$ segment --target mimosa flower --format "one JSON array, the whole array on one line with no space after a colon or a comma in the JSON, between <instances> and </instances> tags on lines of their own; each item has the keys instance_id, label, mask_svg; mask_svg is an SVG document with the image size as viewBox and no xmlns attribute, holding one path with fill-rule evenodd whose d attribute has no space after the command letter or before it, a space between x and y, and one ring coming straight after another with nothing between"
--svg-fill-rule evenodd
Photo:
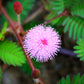
<instances>
[{"instance_id":1,"label":"mimosa flower","mask_svg":"<svg viewBox=\"0 0 84 84\"><path fill-rule=\"evenodd\" d=\"M24 48L26 49L26 53L30 54L31 59L32 58L36 58L37 62L38 61L44 62L50 60L48 59L52 60L54 58L54 54L55 56L59 50L61 42L60 38L58 34L59 33L55 31L53 27L52 29L49 25L48 27L41 25L37 25L39 26L36 26L30 30L28 32L25 36L24 39Z\"/></svg>"}]
</instances>

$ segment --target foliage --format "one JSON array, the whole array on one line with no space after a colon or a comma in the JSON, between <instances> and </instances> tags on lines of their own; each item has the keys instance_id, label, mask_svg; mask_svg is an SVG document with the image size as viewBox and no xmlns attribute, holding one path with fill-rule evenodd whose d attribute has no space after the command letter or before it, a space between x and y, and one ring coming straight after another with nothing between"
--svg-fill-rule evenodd
<instances>
[{"instance_id":1,"label":"foliage","mask_svg":"<svg viewBox=\"0 0 84 84\"><path fill-rule=\"evenodd\" d=\"M76 39L79 40L80 38L84 38L84 21L83 23L84 20L82 18L75 16L74 17L70 16L71 17L67 17L63 23L63 26L65 26L64 31L65 32L69 31L69 35L70 39L72 36L75 41Z\"/></svg>"},{"instance_id":2,"label":"foliage","mask_svg":"<svg viewBox=\"0 0 84 84\"><path fill-rule=\"evenodd\" d=\"M46 9L49 11L49 14L46 16L45 20L48 20L51 19L59 14L63 11L63 8L61 9L61 7L58 6L62 6L63 7L62 4L64 4L62 3L64 0L59 0L56 2L56 0L50 1L50 0L47 0L48 1L48 5L47 4L44 4ZM53 25L56 24L56 25L61 25L64 19L65 19L65 16L62 17L60 17L52 21L51 21L51 24ZM43 1L43 0L42 0ZM60 4L61 3L61 4ZM57 5L57 6L56 5Z\"/></svg>"},{"instance_id":3,"label":"foliage","mask_svg":"<svg viewBox=\"0 0 84 84\"><path fill-rule=\"evenodd\" d=\"M26 58L25 57L23 51L20 51L23 49L17 45L13 42L11 41L6 41L8 40L4 41L1 41L0 44L0 58L3 62L8 64L9 65L20 66L24 63L25 63Z\"/></svg>"},{"instance_id":4,"label":"foliage","mask_svg":"<svg viewBox=\"0 0 84 84\"><path fill-rule=\"evenodd\" d=\"M0 39L4 38L4 35L6 31L6 29L8 25L8 24L9 23L5 22L2 29L0 33Z\"/></svg>"},{"instance_id":5,"label":"foliage","mask_svg":"<svg viewBox=\"0 0 84 84\"><path fill-rule=\"evenodd\" d=\"M68 30L69 31L69 35L70 39L72 36L74 40L79 40L79 38L84 38L84 34L83 36L84 30L84 9L83 11L84 7L84 0L79 1L81 0L54 0L50 1L52 0L47 0L47 4L42 0L47 11L48 9L49 13L45 19L45 20L49 20L53 18L54 17L58 16L60 14L65 10L66 10L71 13L69 15L65 17L66 16L59 17L56 19L55 19L52 21L51 22L52 25L62 25L62 23L65 28L64 29L65 34Z\"/></svg>"},{"instance_id":6,"label":"foliage","mask_svg":"<svg viewBox=\"0 0 84 84\"><path fill-rule=\"evenodd\" d=\"M79 16L83 18L84 18L84 0L78 0L78 3L73 3L76 5L72 6L71 10L71 14L74 15Z\"/></svg>"},{"instance_id":7,"label":"foliage","mask_svg":"<svg viewBox=\"0 0 84 84\"><path fill-rule=\"evenodd\" d=\"M76 56L80 57L80 60L84 60L84 39L80 39L77 43L78 45L73 48L77 50L73 51L79 55Z\"/></svg>"},{"instance_id":8,"label":"foliage","mask_svg":"<svg viewBox=\"0 0 84 84\"><path fill-rule=\"evenodd\" d=\"M56 11L57 11L58 14L62 13L66 8L68 8L70 1L71 0L53 0L51 3L51 5L55 6L52 8Z\"/></svg>"},{"instance_id":9,"label":"foliage","mask_svg":"<svg viewBox=\"0 0 84 84\"><path fill-rule=\"evenodd\" d=\"M41 1L44 3L45 7L48 11L52 11L56 13L59 14L63 12L65 10L63 9L69 8L71 3L72 3L72 0L54 0L50 1L52 0L47 0L47 4L45 4L44 0ZM56 11L57 11L58 12L56 12Z\"/></svg>"},{"instance_id":10,"label":"foliage","mask_svg":"<svg viewBox=\"0 0 84 84\"><path fill-rule=\"evenodd\" d=\"M23 8L23 10L21 14L21 18L22 22L26 17L27 15L27 11L28 13L33 5L34 0L23 0L25 1L21 0L17 0L22 4ZM7 11L12 20L17 21L17 16L14 11L13 9L13 5L15 1L18 1L16 0L12 0L8 2L6 7L6 11ZM5 19L3 15L2 19L5 20L6 20L6 17Z\"/></svg>"},{"instance_id":11,"label":"foliage","mask_svg":"<svg viewBox=\"0 0 84 84\"><path fill-rule=\"evenodd\" d=\"M45 4L44 0L41 1L43 2L46 9L47 11L48 9L49 13L45 19L46 20L48 20L56 16L61 13L67 8L69 8L68 5L69 7L70 1L71 0L54 0L50 1L52 0L47 0L47 3L49 4ZM62 23L65 18L64 16L62 17L60 17L52 21L51 24L53 24L54 26L54 24L58 25L60 23ZM61 25L62 24L60 24L60 25Z\"/></svg>"},{"instance_id":12,"label":"foliage","mask_svg":"<svg viewBox=\"0 0 84 84\"><path fill-rule=\"evenodd\" d=\"M20 69L24 72L28 74L30 76L32 71L31 70L31 69L27 61L26 62L26 63L21 66ZM32 58L32 62L33 62L35 67L39 69L41 69L41 63L40 62L36 62L36 60Z\"/></svg>"},{"instance_id":13,"label":"foliage","mask_svg":"<svg viewBox=\"0 0 84 84\"><path fill-rule=\"evenodd\" d=\"M84 84L84 76L83 74L80 78L80 74L77 74L77 75L73 77L72 81L70 80L70 76L67 76L65 80L64 76L57 84Z\"/></svg>"}]
</instances>

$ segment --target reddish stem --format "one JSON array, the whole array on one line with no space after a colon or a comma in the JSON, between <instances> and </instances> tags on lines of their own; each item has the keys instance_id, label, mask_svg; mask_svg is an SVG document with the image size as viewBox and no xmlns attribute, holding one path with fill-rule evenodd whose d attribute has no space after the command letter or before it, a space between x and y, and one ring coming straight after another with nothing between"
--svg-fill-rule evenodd
<instances>
[{"instance_id":1,"label":"reddish stem","mask_svg":"<svg viewBox=\"0 0 84 84\"><path fill-rule=\"evenodd\" d=\"M59 17L64 16L61 14L57 16L56 16L49 20L44 22L43 25L50 23L50 22Z\"/></svg>"},{"instance_id":2,"label":"reddish stem","mask_svg":"<svg viewBox=\"0 0 84 84\"><path fill-rule=\"evenodd\" d=\"M0 9L4 15L7 19L10 24L12 29L15 33L19 41L21 46L22 46L23 50L28 62L29 62L30 67L32 71L35 69L34 65L28 54L27 54L25 49L23 47L23 42L21 36L17 33L16 28L9 16L3 6L0 4ZM45 84L44 83L40 77L39 79L41 82L41 84Z\"/></svg>"},{"instance_id":3,"label":"reddish stem","mask_svg":"<svg viewBox=\"0 0 84 84\"><path fill-rule=\"evenodd\" d=\"M69 12L66 8L62 13L57 16L56 16L49 20L44 22L43 25L47 24L56 19L63 16L69 16L70 14L70 10Z\"/></svg>"},{"instance_id":4,"label":"reddish stem","mask_svg":"<svg viewBox=\"0 0 84 84\"><path fill-rule=\"evenodd\" d=\"M20 35L17 33L16 28L12 21L6 12L6 11L3 6L1 6L1 10L2 12L5 16L9 22L11 26L11 27L15 33L20 43L20 44L22 47L27 59L32 70L36 69L35 68L29 56L25 51L26 51L23 47L23 42Z\"/></svg>"}]
</instances>

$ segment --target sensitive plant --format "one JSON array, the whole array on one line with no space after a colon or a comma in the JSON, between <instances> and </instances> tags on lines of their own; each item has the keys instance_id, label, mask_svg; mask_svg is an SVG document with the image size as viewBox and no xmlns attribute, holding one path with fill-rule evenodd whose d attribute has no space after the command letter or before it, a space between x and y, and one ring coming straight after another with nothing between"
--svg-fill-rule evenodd
<instances>
[{"instance_id":1,"label":"sensitive plant","mask_svg":"<svg viewBox=\"0 0 84 84\"><path fill-rule=\"evenodd\" d=\"M19 41L21 46L22 46L22 48L24 52L24 53L21 51L21 48L12 42L10 41L2 41L2 37L1 40L1 45L0 49L1 48L0 52L1 50L1 53L0 57L2 61L3 59L3 62L9 64L7 65L20 66L24 63L25 63L25 58L24 54L25 54L28 62L29 62L29 64L32 70L32 76L35 80L35 83L41 83L43 84L43 82L41 78L40 77L40 71L37 69L35 67L32 62L32 60L31 60L29 55L28 54L26 49L25 49L23 41L21 36L20 35L21 33L24 37L24 34L25 32L21 30L21 31L18 32L17 30L21 28L22 28L20 24L20 15L22 11L23 8L22 7L20 3L21 2L16 1L13 6L14 8L14 10L18 17L18 23L17 21L18 26L15 25L15 22L12 22L10 18L6 12L3 6L1 6L1 10L9 22L11 27L9 27L13 29L9 31L11 31L15 34ZM58 51L59 46L58 46L60 41L59 39L59 35L55 32L52 30L54 29L52 29L48 27L48 29L46 26L47 31L45 32L44 30L46 30L41 28L40 31L43 30L42 35L43 34L45 33L46 36L47 32L48 31L53 31L49 33L53 33L49 35L52 35L52 38L50 39L54 40L52 41L59 40L55 42L54 41L54 46L53 45L50 45L51 46L53 47L50 49L54 49L53 48L55 45L55 49L56 48L54 52L53 51L49 51L49 52L51 55L48 56L47 54L47 58L48 59L44 58L44 54L41 55L40 53L39 57L43 59L40 59L41 62L41 60L44 61L42 60L52 59L52 56L50 56L55 54L54 53ZM44 42L47 40L44 38L41 40L44 45L48 44L49 45L50 41L48 43ZM39 32L37 37L37 35L34 36L37 38L38 38L38 37L41 32ZM44 53L45 51L44 50L39 52L42 53L42 52ZM3 53L4 53L4 51L8 53L2 54ZM40 29L40 25L38 28L37 26L37 31L39 27ZM32 44L36 45L33 43L32 43ZM5 47L2 46L6 45L5 46ZM36 80L37 78L38 80L38 81ZM35 30L34 32L36 33ZM48 35L47 38L48 40ZM42 45L41 48L43 47ZM38 57L37 58L38 60Z\"/></svg>"},{"instance_id":2,"label":"sensitive plant","mask_svg":"<svg viewBox=\"0 0 84 84\"><path fill-rule=\"evenodd\" d=\"M54 59L54 58L58 51L60 52L59 47L60 49L61 41L60 37L56 30L51 27L51 26L55 25L57 25L55 26L63 29L64 27L64 33L69 32L69 37L75 39L78 45L74 47L75 51L73 52L77 53L77 56L80 57L80 60L84 61L84 34L84 21L84 1L82 0L81 1L77 0L42 0L45 10L49 12L47 16L44 19L49 21L46 21L40 25L36 26L32 28L26 32L22 29L21 31L20 29L18 34L17 31L17 30L21 28L21 22L19 22L24 20L27 14L28 10L30 10L32 6L34 0L28 1L30 0L25 0L24 2L24 4L22 0L19 0L17 1L16 0L9 2L8 5L7 4L6 9L11 19L10 19L5 11L3 5L2 7L0 2L0 11L6 16L6 18L5 18L3 16L1 17L2 21L5 21L0 33L0 58L3 62L8 64L9 65L18 66L22 66L24 63L25 65L27 60L29 64L27 67L30 67L32 71L32 76L34 79L38 79L40 81L35 81L35 83L39 83L44 84L43 81L40 80L40 74L39 70L35 68L30 58L34 58L34 63L37 63L35 62L36 60L42 62L43 62ZM66 77L66 81L63 77L57 84L71 84L69 83L76 84L82 84L84 83L83 78L84 80L84 74L80 79L80 75L79 73L76 77L75 75L72 82L69 81L71 81L69 76ZM7 35L5 34L9 32L12 31L15 37L18 38L19 42L19 44L17 41L15 42L9 40L4 37ZM11 27L10 31L7 31L8 24L6 21L6 19L7 18ZM17 20L16 16L18 16L18 20L17 22L18 26L14 25L14 22L10 20ZM2 73L1 68L0 70L0 79L1 81ZM22 5L23 7L23 11L17 8L19 8L20 7L22 9ZM49 23L50 23L50 26L47 26L45 25ZM16 2L15 5L13 5L15 1L16 1ZM21 20L20 19L20 14L21 16ZM28 69L27 72L29 69L29 68L25 68ZM61 34L63 32L62 30ZM22 68L26 69L23 67L22 67ZM20 3L18 2L19 1L20 1ZM14 6L14 11L13 9ZM15 10L15 14L14 12ZM20 46L21 44L21 48ZM37 65L38 67L38 64Z\"/></svg>"}]
</instances>

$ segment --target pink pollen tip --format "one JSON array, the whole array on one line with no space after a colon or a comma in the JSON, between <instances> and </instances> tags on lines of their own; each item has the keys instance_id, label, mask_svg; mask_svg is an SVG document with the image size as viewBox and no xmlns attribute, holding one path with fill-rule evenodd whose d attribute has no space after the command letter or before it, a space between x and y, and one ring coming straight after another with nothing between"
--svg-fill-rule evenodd
<instances>
[{"instance_id":1,"label":"pink pollen tip","mask_svg":"<svg viewBox=\"0 0 84 84\"><path fill-rule=\"evenodd\" d=\"M48 40L45 39L41 40L41 41L43 45L48 45L47 42L47 41Z\"/></svg>"}]
</instances>

